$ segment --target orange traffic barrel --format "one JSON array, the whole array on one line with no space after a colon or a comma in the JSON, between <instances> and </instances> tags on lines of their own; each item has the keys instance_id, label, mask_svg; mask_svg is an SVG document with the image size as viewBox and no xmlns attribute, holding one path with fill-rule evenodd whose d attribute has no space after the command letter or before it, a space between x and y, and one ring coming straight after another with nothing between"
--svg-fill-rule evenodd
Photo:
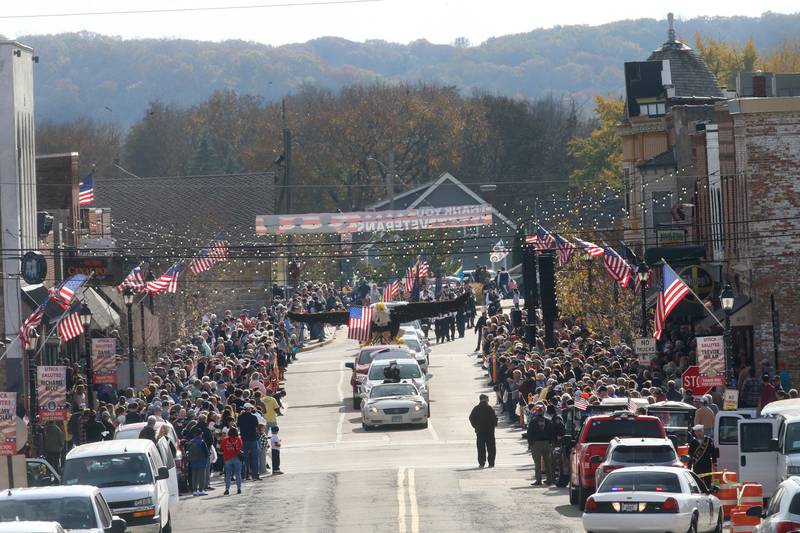
<instances>
[{"instance_id":1,"label":"orange traffic barrel","mask_svg":"<svg viewBox=\"0 0 800 533\"><path fill-rule=\"evenodd\" d=\"M746 513L750 506L738 506L733 509L731 517L731 533L752 533L756 526L760 525L760 517L748 516Z\"/></svg>"},{"instance_id":2,"label":"orange traffic barrel","mask_svg":"<svg viewBox=\"0 0 800 533\"><path fill-rule=\"evenodd\" d=\"M685 445L679 445L677 448L677 454L684 466L688 468L688 461L683 459L684 456L688 456L689 454L689 446L684 444Z\"/></svg>"},{"instance_id":3,"label":"orange traffic barrel","mask_svg":"<svg viewBox=\"0 0 800 533\"><path fill-rule=\"evenodd\" d=\"M741 485L739 493L738 502L740 506L748 508L754 506L763 506L763 489L761 484L752 482L746 482Z\"/></svg>"},{"instance_id":4,"label":"orange traffic barrel","mask_svg":"<svg viewBox=\"0 0 800 533\"><path fill-rule=\"evenodd\" d=\"M738 484L735 472L722 471L724 472L715 472L713 476L713 482L719 489L716 495L723 507L723 512L726 519L730 519L733 508L737 506L738 502Z\"/></svg>"}]
</instances>

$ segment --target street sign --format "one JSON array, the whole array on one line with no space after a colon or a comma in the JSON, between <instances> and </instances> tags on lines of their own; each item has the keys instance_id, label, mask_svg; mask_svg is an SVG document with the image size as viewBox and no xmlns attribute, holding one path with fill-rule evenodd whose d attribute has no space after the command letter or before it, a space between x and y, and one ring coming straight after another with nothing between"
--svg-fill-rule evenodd
<instances>
[{"instance_id":1,"label":"street sign","mask_svg":"<svg viewBox=\"0 0 800 533\"><path fill-rule=\"evenodd\" d=\"M725 385L725 371L726 367L725 356L725 348L723 336L705 336L696 338L697 344L697 359L700 372L700 384L709 387Z\"/></svg>"},{"instance_id":2,"label":"street sign","mask_svg":"<svg viewBox=\"0 0 800 533\"><path fill-rule=\"evenodd\" d=\"M733 410L737 409L738 405L738 390L734 389L727 389L724 391L723 404L723 410Z\"/></svg>"},{"instance_id":3,"label":"street sign","mask_svg":"<svg viewBox=\"0 0 800 533\"><path fill-rule=\"evenodd\" d=\"M46 260L41 252L34 251L28 251L23 256L21 260L21 273L24 281L29 284L37 284L42 283L46 277L48 272Z\"/></svg>"},{"instance_id":4,"label":"street sign","mask_svg":"<svg viewBox=\"0 0 800 533\"><path fill-rule=\"evenodd\" d=\"M648 337L638 338L634 340L634 350L637 355L649 355L651 356L656 354L656 342L654 338Z\"/></svg>"},{"instance_id":5,"label":"street sign","mask_svg":"<svg viewBox=\"0 0 800 533\"><path fill-rule=\"evenodd\" d=\"M685 389L690 391L693 395L698 396L708 393L712 388L708 386L702 386L700 382L700 370L699 366L694 365L687 368L687 369L683 374L681 378L682 387Z\"/></svg>"}]
</instances>

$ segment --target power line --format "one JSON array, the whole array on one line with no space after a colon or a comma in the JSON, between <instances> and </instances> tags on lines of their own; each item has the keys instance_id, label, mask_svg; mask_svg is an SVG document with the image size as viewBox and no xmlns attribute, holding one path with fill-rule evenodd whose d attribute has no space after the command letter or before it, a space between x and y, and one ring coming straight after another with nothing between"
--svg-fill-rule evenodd
<instances>
[{"instance_id":1,"label":"power line","mask_svg":"<svg viewBox=\"0 0 800 533\"><path fill-rule=\"evenodd\" d=\"M25 19L88 16L125 15L172 13L202 12L274 8L289 7L301 7L354 4L375 3L382 2L386 0L330 0L328 1L308 1L293 3L280 3L247 5L225 6L192 7L188 8L169 8L138 10L105 11L83 12L46 13L38 14L8 15L0 15L0 19Z\"/></svg>"}]
</instances>

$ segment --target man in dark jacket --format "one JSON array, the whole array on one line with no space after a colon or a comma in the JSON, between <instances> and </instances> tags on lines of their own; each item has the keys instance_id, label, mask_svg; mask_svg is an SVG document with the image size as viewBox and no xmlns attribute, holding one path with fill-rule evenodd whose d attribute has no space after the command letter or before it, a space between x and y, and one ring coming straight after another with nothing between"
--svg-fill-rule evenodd
<instances>
[{"instance_id":1,"label":"man in dark jacket","mask_svg":"<svg viewBox=\"0 0 800 533\"><path fill-rule=\"evenodd\" d=\"M156 441L156 436L155 425L157 420L155 416L149 416L146 423L145 427L141 430L138 436L139 439L144 439L151 440L155 445Z\"/></svg>"},{"instance_id":2,"label":"man in dark jacket","mask_svg":"<svg viewBox=\"0 0 800 533\"><path fill-rule=\"evenodd\" d=\"M480 350L483 337L482 332L488 321L487 316L484 310L481 315L478 319L475 325L474 330L477 335L477 345L475 351L476 353Z\"/></svg>"},{"instance_id":3,"label":"man in dark jacket","mask_svg":"<svg viewBox=\"0 0 800 533\"><path fill-rule=\"evenodd\" d=\"M489 468L494 468L496 453L495 437L494 433L497 422L497 417L495 411L489 404L489 397L482 393L479 397L479 404L472 409L469 420L476 433L476 442L478 453L478 465L483 469L488 457L488 464Z\"/></svg>"},{"instance_id":4,"label":"man in dark jacket","mask_svg":"<svg viewBox=\"0 0 800 533\"><path fill-rule=\"evenodd\" d=\"M709 486L710 479L707 475L713 471L713 463L719 458L719 453L711 438L704 434L704 427L699 424L692 427L693 432L689 442L689 467Z\"/></svg>"},{"instance_id":5,"label":"man in dark jacket","mask_svg":"<svg viewBox=\"0 0 800 533\"><path fill-rule=\"evenodd\" d=\"M245 460L244 468L246 477L251 477L255 480L260 480L259 469L259 452L257 427L258 425L258 418L254 415L255 407L249 403L245 403L243 407L243 412L237 417L237 423L243 443L243 452Z\"/></svg>"},{"instance_id":6,"label":"man in dark jacket","mask_svg":"<svg viewBox=\"0 0 800 533\"><path fill-rule=\"evenodd\" d=\"M542 484L542 477L543 467L547 474L546 485L553 485L553 473L551 459L551 448L556 436L555 428L551 420L545 417L542 405L538 404L534 408L534 414L529 418L527 429L527 437L531 451L534 464L536 469L535 480L532 485L537 486Z\"/></svg>"}]
</instances>

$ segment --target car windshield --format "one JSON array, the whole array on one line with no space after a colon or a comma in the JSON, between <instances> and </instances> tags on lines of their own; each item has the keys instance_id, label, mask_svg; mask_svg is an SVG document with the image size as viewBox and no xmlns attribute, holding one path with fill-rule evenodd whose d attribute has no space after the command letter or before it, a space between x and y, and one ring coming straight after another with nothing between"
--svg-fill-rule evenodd
<instances>
[{"instance_id":1,"label":"car windshield","mask_svg":"<svg viewBox=\"0 0 800 533\"><path fill-rule=\"evenodd\" d=\"M400 379L411 379L420 378L421 376L420 370L418 366L405 364L407 365L399 365L400 373ZM371 366L369 373L369 380L380 380L384 379L384 369L388 367L384 365L376 366Z\"/></svg>"},{"instance_id":2,"label":"car windshield","mask_svg":"<svg viewBox=\"0 0 800 533\"><path fill-rule=\"evenodd\" d=\"M136 439L140 433L142 429L127 429L125 430L119 430L114 433L114 438L118 440L131 439Z\"/></svg>"},{"instance_id":3,"label":"car windshield","mask_svg":"<svg viewBox=\"0 0 800 533\"><path fill-rule=\"evenodd\" d=\"M381 352L374 354L373 359L375 361L383 360L402 359L413 359L414 357L412 353L406 350L389 350L391 351Z\"/></svg>"},{"instance_id":4,"label":"car windshield","mask_svg":"<svg viewBox=\"0 0 800 533\"><path fill-rule=\"evenodd\" d=\"M0 500L0 522L25 521L47 521L60 523L64 529L94 529L98 527L95 512L90 497L59 497L51 499L8 499Z\"/></svg>"},{"instance_id":5,"label":"car windshield","mask_svg":"<svg viewBox=\"0 0 800 533\"><path fill-rule=\"evenodd\" d=\"M631 419L603 419L591 420L585 442L599 443L610 442L612 438L616 437L625 438L664 438L660 425L657 420L649 419Z\"/></svg>"},{"instance_id":6,"label":"car windshield","mask_svg":"<svg viewBox=\"0 0 800 533\"><path fill-rule=\"evenodd\" d=\"M664 427L688 428L693 417L691 413L684 411L670 411L652 412L648 411L648 415L655 416L660 419Z\"/></svg>"},{"instance_id":7,"label":"car windshield","mask_svg":"<svg viewBox=\"0 0 800 533\"><path fill-rule=\"evenodd\" d=\"M658 446L619 446L615 447L612 453L612 461L622 463L635 463L639 464L662 463L672 462L676 460L676 453L672 446L668 445Z\"/></svg>"},{"instance_id":8,"label":"car windshield","mask_svg":"<svg viewBox=\"0 0 800 533\"><path fill-rule=\"evenodd\" d=\"M665 472L613 472L607 476L599 488L597 492L601 493L618 492L644 491L651 492L663 492L678 493L682 492L679 480L676 474Z\"/></svg>"},{"instance_id":9,"label":"car windshield","mask_svg":"<svg viewBox=\"0 0 800 533\"><path fill-rule=\"evenodd\" d=\"M792 423L787 425L785 439L785 448L784 453L787 454L796 453L800 452L800 423Z\"/></svg>"},{"instance_id":10,"label":"car windshield","mask_svg":"<svg viewBox=\"0 0 800 533\"><path fill-rule=\"evenodd\" d=\"M146 456L140 453L134 453L69 459L65 463L63 477L64 485L89 485L99 487L107 487L150 484L153 482L150 466Z\"/></svg>"},{"instance_id":11,"label":"car windshield","mask_svg":"<svg viewBox=\"0 0 800 533\"><path fill-rule=\"evenodd\" d=\"M407 339L409 338L405 339L404 340L405 344L411 349L416 352L419 352L421 348L420 344L417 340L413 339Z\"/></svg>"},{"instance_id":12,"label":"car windshield","mask_svg":"<svg viewBox=\"0 0 800 533\"><path fill-rule=\"evenodd\" d=\"M417 390L413 385L407 384L394 384L390 385L385 385L373 388L370 394L370 398L377 398L394 396L413 395L417 395Z\"/></svg>"},{"instance_id":13,"label":"car windshield","mask_svg":"<svg viewBox=\"0 0 800 533\"><path fill-rule=\"evenodd\" d=\"M363 349L360 353L358 359L358 364L365 365L363 364L368 364L372 361L373 355L376 351L383 349L384 348L375 347L377 348Z\"/></svg>"}]
</instances>

